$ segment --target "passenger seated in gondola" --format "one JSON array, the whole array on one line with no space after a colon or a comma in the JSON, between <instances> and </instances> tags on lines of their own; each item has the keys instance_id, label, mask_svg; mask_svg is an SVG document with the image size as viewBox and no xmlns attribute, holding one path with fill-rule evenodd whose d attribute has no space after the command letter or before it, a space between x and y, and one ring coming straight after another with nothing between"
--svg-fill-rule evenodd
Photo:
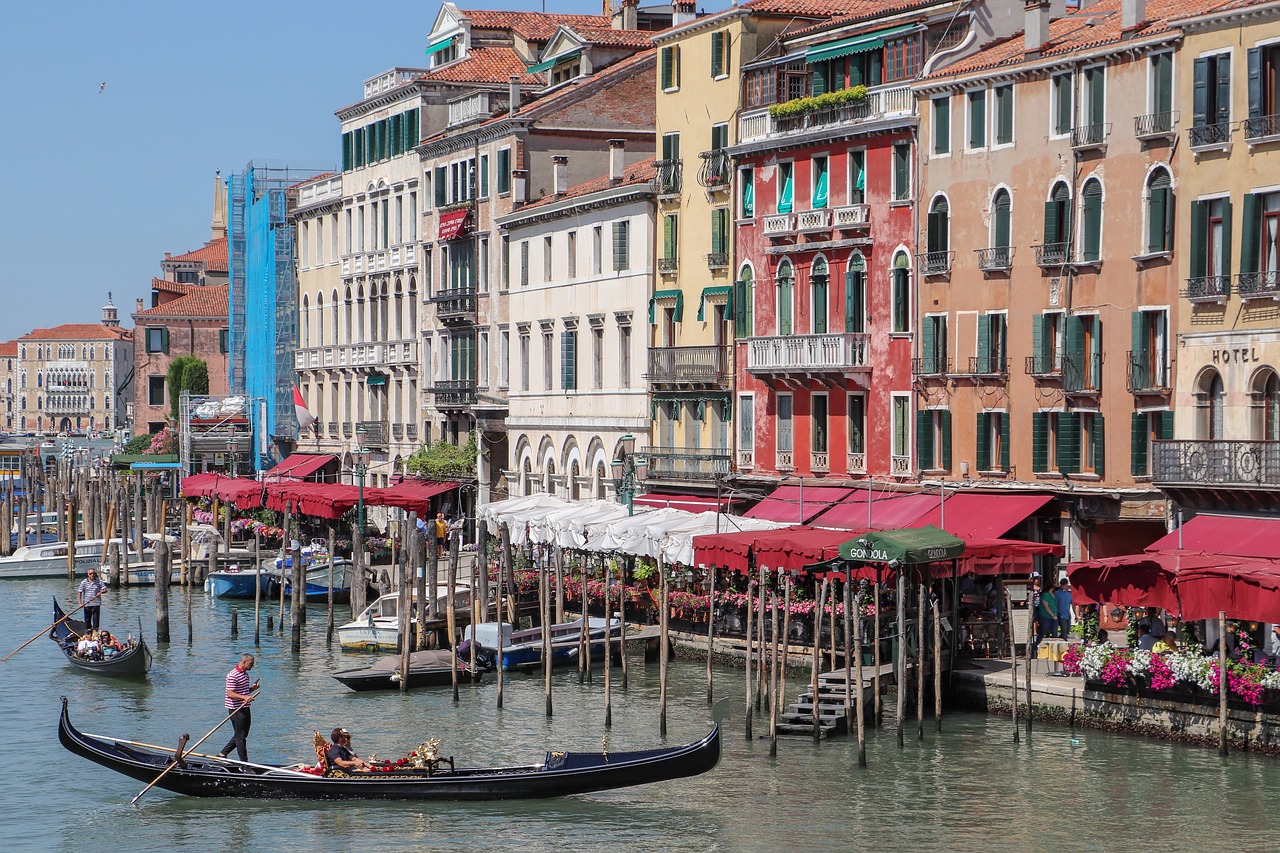
<instances>
[{"instance_id":1,"label":"passenger seated in gondola","mask_svg":"<svg viewBox=\"0 0 1280 853\"><path fill-rule=\"evenodd\" d=\"M102 651L102 647L94 631L88 631L82 637L77 647L76 651L77 655L85 659L92 660L97 660L101 658Z\"/></svg>"},{"instance_id":2,"label":"passenger seated in gondola","mask_svg":"<svg viewBox=\"0 0 1280 853\"><path fill-rule=\"evenodd\" d=\"M122 644L112 635L107 631L104 630L100 632L100 643L102 648L103 656L109 658L118 654L124 650Z\"/></svg>"},{"instance_id":3,"label":"passenger seated in gondola","mask_svg":"<svg viewBox=\"0 0 1280 853\"><path fill-rule=\"evenodd\" d=\"M326 765L329 770L338 769L344 771L367 771L371 769L370 765L353 752L351 748L351 736L345 728L335 728L331 734L331 744L326 751Z\"/></svg>"}]
</instances>

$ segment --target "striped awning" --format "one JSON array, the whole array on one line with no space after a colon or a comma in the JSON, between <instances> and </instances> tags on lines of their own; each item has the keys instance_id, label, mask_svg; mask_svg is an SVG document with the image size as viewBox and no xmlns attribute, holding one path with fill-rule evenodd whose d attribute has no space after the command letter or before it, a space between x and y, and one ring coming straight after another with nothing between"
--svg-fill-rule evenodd
<instances>
[{"instance_id":1,"label":"striped awning","mask_svg":"<svg viewBox=\"0 0 1280 853\"><path fill-rule=\"evenodd\" d=\"M915 29L919 26L913 23L831 42L809 48L805 54L805 62L813 63L876 49L882 47L886 38Z\"/></svg>"},{"instance_id":2,"label":"striped awning","mask_svg":"<svg viewBox=\"0 0 1280 853\"><path fill-rule=\"evenodd\" d=\"M430 44L425 50L424 54L428 56L432 55L446 48L452 44L457 35L455 33Z\"/></svg>"},{"instance_id":3,"label":"striped awning","mask_svg":"<svg viewBox=\"0 0 1280 853\"><path fill-rule=\"evenodd\" d=\"M580 48L544 60L527 68L527 73L538 73L546 71L558 64L572 60L581 56L582 51Z\"/></svg>"}]
</instances>

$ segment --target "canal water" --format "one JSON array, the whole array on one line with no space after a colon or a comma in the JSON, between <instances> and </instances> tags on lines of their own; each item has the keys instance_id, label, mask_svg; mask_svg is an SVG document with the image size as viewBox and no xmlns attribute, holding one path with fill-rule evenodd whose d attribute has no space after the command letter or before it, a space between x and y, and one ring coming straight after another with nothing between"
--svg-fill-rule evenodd
<instances>
[{"instance_id":1,"label":"canal water","mask_svg":"<svg viewBox=\"0 0 1280 853\"><path fill-rule=\"evenodd\" d=\"M867 770L856 768L856 741L843 737L815 746L809 739L783 740L772 760L767 739L744 740L741 669L716 669L716 695L733 699L720 767L701 777L568 799L503 803L315 803L191 799L153 789L136 807L128 804L141 785L65 752L55 736L60 695L69 697L72 719L82 730L169 745L184 731L194 740L222 719L222 679L242 651L254 651L252 605L212 600L200 592L192 598L193 643L188 644L185 592L171 592L173 644L159 648L147 682L114 682L70 669L51 642L42 638L0 668L6 773L0 774L0 818L7 851L381 850L386 849L582 851L618 848L643 851L1046 850L1257 850L1274 848L1280 821L1273 794L1280 789L1280 760L1234 753L1225 761L1209 750L1119 735L1044 725L1015 746L1007 718L951 714L938 735L929 720L922 743L911 726L906 749L899 750L891 728L870 734ZM545 718L542 677L516 675L506 682L503 709L496 708L496 682L463 687L457 704L448 688L357 695L327 676L368 658L324 645L324 608L312 607L301 658L290 656L288 634L264 632L258 655L262 694L255 706L249 758L262 762L311 760L312 731L346 726L362 756L399 757L429 736L442 739L442 753L476 765L538 762L547 749L645 748L659 745L658 666L633 655L628 690L614 682L612 730L603 729L603 676L579 686L576 671L556 672L553 718ZM48 624L53 596L74 603L74 589L66 580L4 582L0 605L4 655ZM667 744L692 741L707 731L704 664L678 660L672 664ZM149 641L154 635L154 592L148 588L109 593L103 610L105 627L124 635L141 621ZM240 609L240 637L230 638L231 609ZM224 728L201 751L220 748L230 734ZM758 716L756 734L768 731ZM789 696L803 688L793 679Z\"/></svg>"}]
</instances>

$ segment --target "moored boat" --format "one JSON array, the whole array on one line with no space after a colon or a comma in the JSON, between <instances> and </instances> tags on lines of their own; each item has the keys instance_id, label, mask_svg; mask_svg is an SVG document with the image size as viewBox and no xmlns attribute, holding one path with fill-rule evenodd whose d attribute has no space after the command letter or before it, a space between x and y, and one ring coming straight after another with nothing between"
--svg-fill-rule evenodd
<instances>
[{"instance_id":1,"label":"moored boat","mask_svg":"<svg viewBox=\"0 0 1280 853\"><path fill-rule=\"evenodd\" d=\"M398 649L400 640L399 621L399 594L382 595L351 621L335 629L342 648L350 650L379 650L394 651ZM454 603L457 613L466 612L470 606L471 592L469 586L457 585L454 589ZM448 592L440 592L437 597L437 611L442 615L446 612L448 601ZM416 616L410 621L416 625Z\"/></svg>"},{"instance_id":2,"label":"moored boat","mask_svg":"<svg viewBox=\"0 0 1280 853\"><path fill-rule=\"evenodd\" d=\"M417 650L411 654L408 679L402 675L402 658L398 655L380 657L368 667L333 672L330 676L353 690L365 691L399 689L402 682L407 682L407 688L445 686L453 684L453 656L450 650ZM463 683L480 680L486 668L492 668L492 657L478 649L477 666L474 670L470 667L470 650L465 642L457 650L458 682Z\"/></svg>"},{"instance_id":3,"label":"moored boat","mask_svg":"<svg viewBox=\"0 0 1280 853\"><path fill-rule=\"evenodd\" d=\"M135 640L130 640L123 650L111 655L90 659L76 653L76 645L88 628L83 622L67 617L55 598L53 602L54 623L49 635L70 663L80 669L101 675L117 677L132 676L145 676L152 664L152 654L141 635Z\"/></svg>"},{"instance_id":4,"label":"moored boat","mask_svg":"<svg viewBox=\"0 0 1280 853\"><path fill-rule=\"evenodd\" d=\"M206 590L215 597L224 598L254 598L257 593L263 597L269 597L271 575L265 570L251 567L227 566L229 567L208 573L205 584Z\"/></svg>"},{"instance_id":5,"label":"moored boat","mask_svg":"<svg viewBox=\"0 0 1280 853\"><path fill-rule=\"evenodd\" d=\"M542 663L543 635L541 626L512 632L508 623L482 623L467 627L466 636L479 642L484 649L498 650L498 628L503 631L500 663L504 670L510 671L538 666ZM552 666L576 665L581 645L582 619L554 624L550 628ZM607 619L591 617L587 626L591 660L602 663L607 633L611 645L616 648L619 643L621 621L617 618Z\"/></svg>"}]
</instances>

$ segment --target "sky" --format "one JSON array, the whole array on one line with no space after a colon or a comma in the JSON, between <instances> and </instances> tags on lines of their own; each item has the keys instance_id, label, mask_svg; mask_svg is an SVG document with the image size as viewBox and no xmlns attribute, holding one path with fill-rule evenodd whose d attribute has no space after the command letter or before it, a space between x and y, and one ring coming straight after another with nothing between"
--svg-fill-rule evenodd
<instances>
[{"instance_id":1,"label":"sky","mask_svg":"<svg viewBox=\"0 0 1280 853\"><path fill-rule=\"evenodd\" d=\"M210 236L215 172L230 175L254 159L330 168L340 159L340 131L334 111L361 99L363 80L395 66L423 67L426 36L441 3L400 0L308 0L221 0L215 3L165 0L7 2L0 14L0 100L3 202L0 206L0 341L11 340L37 327L99 321L109 291L126 327L139 296L149 302L151 278L159 276L164 251L177 254L201 247ZM459 7L543 11L542 0L465 0ZM545 11L599 14L600 0L545 0Z\"/></svg>"}]
</instances>

